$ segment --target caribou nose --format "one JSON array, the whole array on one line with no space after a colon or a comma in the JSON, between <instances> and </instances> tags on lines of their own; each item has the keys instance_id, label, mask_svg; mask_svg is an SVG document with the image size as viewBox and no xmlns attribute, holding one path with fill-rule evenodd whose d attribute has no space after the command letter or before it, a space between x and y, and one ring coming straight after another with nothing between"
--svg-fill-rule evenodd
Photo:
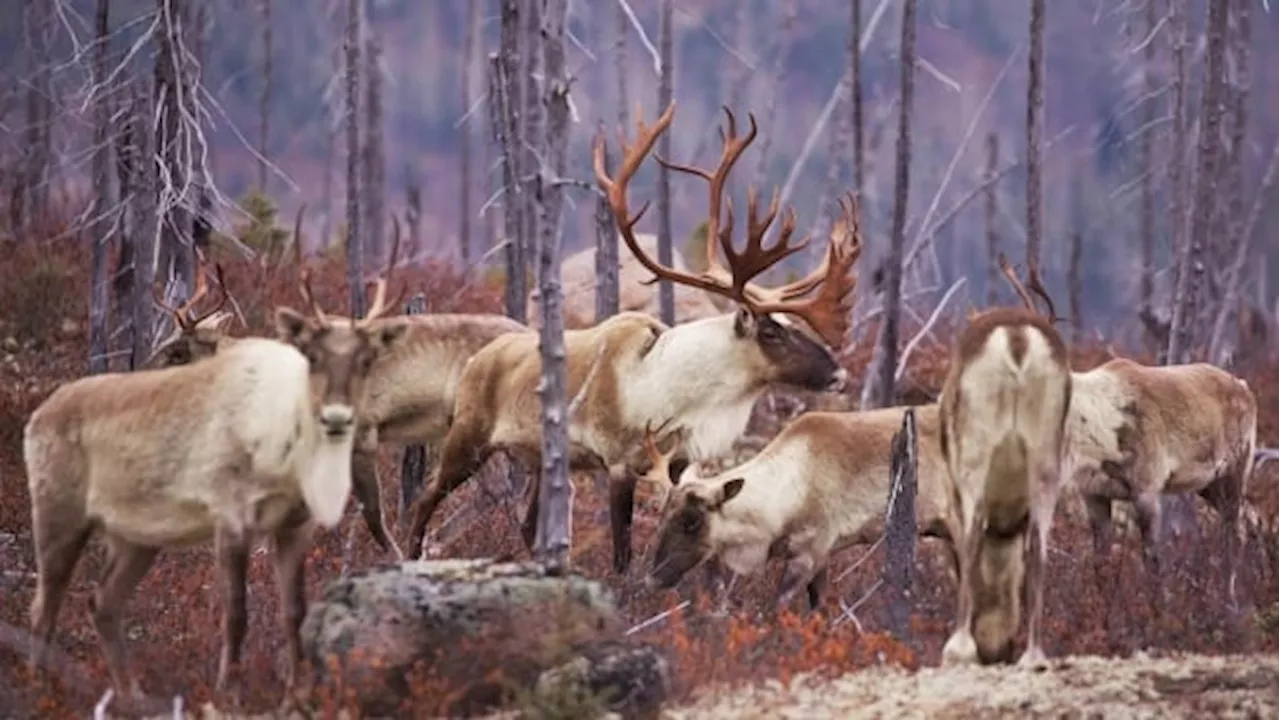
<instances>
[{"instance_id":1,"label":"caribou nose","mask_svg":"<svg viewBox=\"0 0 1280 720\"><path fill-rule=\"evenodd\" d=\"M320 419L327 434L331 436L341 435L349 431L354 422L354 411L349 405L337 404L327 404L321 408Z\"/></svg>"},{"instance_id":2,"label":"caribou nose","mask_svg":"<svg viewBox=\"0 0 1280 720\"><path fill-rule=\"evenodd\" d=\"M849 374L847 370L842 367L836 370L831 381L826 388L828 391L841 392L846 388L849 378Z\"/></svg>"}]
</instances>

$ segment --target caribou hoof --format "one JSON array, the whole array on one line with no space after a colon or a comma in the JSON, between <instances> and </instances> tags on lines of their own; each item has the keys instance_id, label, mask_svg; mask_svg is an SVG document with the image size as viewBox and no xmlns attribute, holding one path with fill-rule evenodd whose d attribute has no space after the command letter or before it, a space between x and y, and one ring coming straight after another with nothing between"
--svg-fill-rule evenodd
<instances>
[{"instance_id":1,"label":"caribou hoof","mask_svg":"<svg viewBox=\"0 0 1280 720\"><path fill-rule=\"evenodd\" d=\"M970 632L957 631L947 640L942 652L942 666L959 666L977 664L978 660L976 643Z\"/></svg>"},{"instance_id":2,"label":"caribou hoof","mask_svg":"<svg viewBox=\"0 0 1280 720\"><path fill-rule=\"evenodd\" d=\"M1042 670L1047 668L1048 662L1046 655L1037 644L1036 646L1029 646L1018 660L1018 666L1026 669L1037 670Z\"/></svg>"}]
</instances>

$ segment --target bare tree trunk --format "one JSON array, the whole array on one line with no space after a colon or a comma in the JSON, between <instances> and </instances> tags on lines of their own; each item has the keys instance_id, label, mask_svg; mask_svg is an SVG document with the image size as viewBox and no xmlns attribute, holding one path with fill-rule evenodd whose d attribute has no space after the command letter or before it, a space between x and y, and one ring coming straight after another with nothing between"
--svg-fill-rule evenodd
<instances>
[{"instance_id":1,"label":"bare tree trunk","mask_svg":"<svg viewBox=\"0 0 1280 720\"><path fill-rule=\"evenodd\" d=\"M987 268L986 286L986 305L990 307L997 305L999 281L998 270L999 238L996 230L998 211L996 185L995 179L998 172L999 158L999 141L997 135L993 132L988 134L986 143L987 155L986 169L984 173L984 220L986 240Z\"/></svg>"},{"instance_id":2,"label":"bare tree trunk","mask_svg":"<svg viewBox=\"0 0 1280 720\"><path fill-rule=\"evenodd\" d=\"M626 41L627 35L630 30L630 22L623 3L617 3L617 21L615 45L615 68L618 97L618 116L619 128L624 132L628 132L630 127L629 116L629 104L630 98L627 79L627 62Z\"/></svg>"},{"instance_id":3,"label":"bare tree trunk","mask_svg":"<svg viewBox=\"0 0 1280 720\"><path fill-rule=\"evenodd\" d=\"M133 165L133 177L130 184L133 191L132 212L134 219L131 236L133 266L132 307L133 342L130 366L133 370L141 368L151 351L151 319L153 315L153 300L151 291L155 280L155 245L159 232L159 219L157 215L158 183L158 167L155 157L156 139L149 121L154 115L155 104L159 102L156 92L148 95L145 91L136 95L132 110L133 144L131 151L136 161Z\"/></svg>"},{"instance_id":4,"label":"bare tree trunk","mask_svg":"<svg viewBox=\"0 0 1280 720\"><path fill-rule=\"evenodd\" d=\"M1217 309L1210 336L1208 357L1212 362L1223 364L1226 358L1223 349L1227 321L1233 310L1237 310L1242 298L1241 290L1244 283L1241 279L1248 257L1253 233L1269 198L1274 198L1277 175L1277 149L1273 147L1268 165L1263 177L1258 194L1235 239L1234 257L1228 270L1224 296ZM1265 272L1258 282L1265 289ZM1265 269L1265 263L1258 264Z\"/></svg>"},{"instance_id":5,"label":"bare tree trunk","mask_svg":"<svg viewBox=\"0 0 1280 720\"><path fill-rule=\"evenodd\" d=\"M1189 250L1187 240L1187 189L1185 166L1187 154L1186 63L1187 30L1185 16L1185 0L1169 0L1169 28L1174 69L1172 111L1172 151L1170 155L1170 180L1172 196L1172 217L1173 279L1170 303L1172 309L1171 316L1163 328L1157 328L1157 334L1163 334L1166 343L1158 357L1158 363L1178 362L1171 359L1170 351L1177 335L1175 321L1179 304L1178 297L1185 291L1183 273L1186 255Z\"/></svg>"},{"instance_id":6,"label":"bare tree trunk","mask_svg":"<svg viewBox=\"0 0 1280 720\"><path fill-rule=\"evenodd\" d=\"M1168 355L1169 362L1176 364L1188 362L1196 339L1191 321L1196 315L1196 303L1205 270L1204 241L1213 230L1215 182L1217 182L1220 150L1219 137L1223 111L1222 95L1224 87L1225 65L1224 54L1230 3L1213 1L1209 6L1206 26L1207 44L1204 87L1202 93L1201 127L1198 144L1198 165L1194 203L1193 222L1182 258L1182 270L1179 274L1179 291L1175 294Z\"/></svg>"},{"instance_id":7,"label":"bare tree trunk","mask_svg":"<svg viewBox=\"0 0 1280 720\"><path fill-rule=\"evenodd\" d=\"M1155 188L1152 126L1155 121L1156 106L1155 43L1153 39L1146 42L1143 52L1143 130L1140 141L1140 170L1142 177L1140 204L1140 241L1141 245L1140 312L1148 317L1153 314L1154 275L1155 271L1155 219L1154 196ZM1145 36L1156 29L1156 0L1146 0L1145 17Z\"/></svg>"},{"instance_id":8,"label":"bare tree trunk","mask_svg":"<svg viewBox=\"0 0 1280 720\"><path fill-rule=\"evenodd\" d=\"M366 102L365 106L366 120L364 131L363 168L365 175L362 179L362 186L367 232L364 247L366 258L378 258L376 264L380 265L387 252L385 226L385 175L384 113L382 100L381 45L377 38L370 38L366 46Z\"/></svg>"},{"instance_id":9,"label":"bare tree trunk","mask_svg":"<svg viewBox=\"0 0 1280 720\"><path fill-rule=\"evenodd\" d=\"M535 550L539 559L558 567L568 567L571 542L572 490L569 475L566 353L560 275L561 268L560 235L562 187L558 179L563 175L569 131L568 84L565 65L564 46L567 0L547 0L543 29L545 61L545 100L547 112L547 161L554 181L543 171L538 173L539 204L543 213L539 260L540 303L543 315L540 333L542 369L541 395L543 434L542 456L543 460Z\"/></svg>"},{"instance_id":10,"label":"bare tree trunk","mask_svg":"<svg viewBox=\"0 0 1280 720\"><path fill-rule=\"evenodd\" d=\"M893 405L901 305L906 216L909 197L911 146L911 115L913 103L915 52L916 0L905 0L903 8L900 49L899 121L895 157L895 197L893 211L890 251L886 262L887 278L885 297L885 306L879 338L880 363L875 407L887 407Z\"/></svg>"},{"instance_id":11,"label":"bare tree trunk","mask_svg":"<svg viewBox=\"0 0 1280 720\"><path fill-rule=\"evenodd\" d=\"M504 157L504 211L506 219L506 307L507 315L521 322L527 321L527 251L531 241L526 234L526 226L523 220L527 203L522 173L526 155L522 150L522 86L521 79L520 4L518 0L501 0L500 58L501 66L495 75L501 82L500 90L502 133L501 147Z\"/></svg>"},{"instance_id":12,"label":"bare tree trunk","mask_svg":"<svg viewBox=\"0 0 1280 720\"><path fill-rule=\"evenodd\" d=\"M97 0L95 16L96 24L96 43L92 73L92 80L94 91L93 150L92 167L94 194L91 215L93 222L89 231L91 247L91 283L89 309L89 350L88 367L91 374L109 371L108 336L108 319L109 303L106 273L107 250L110 243L111 219L106 215L110 204L110 146L109 142L110 102L106 86L108 67L110 24L110 0Z\"/></svg>"},{"instance_id":13,"label":"bare tree trunk","mask_svg":"<svg viewBox=\"0 0 1280 720\"><path fill-rule=\"evenodd\" d=\"M1043 112L1044 13L1045 9L1044 0L1030 0L1030 41L1026 127L1027 157L1026 194L1026 271L1032 283L1039 274L1041 251L1041 205L1042 201L1041 184L1041 163Z\"/></svg>"},{"instance_id":14,"label":"bare tree trunk","mask_svg":"<svg viewBox=\"0 0 1280 720\"><path fill-rule=\"evenodd\" d=\"M410 165L406 170L406 223L409 236L409 250L408 257L416 258L421 250L421 220L422 214L421 187L417 172Z\"/></svg>"},{"instance_id":15,"label":"bare tree trunk","mask_svg":"<svg viewBox=\"0 0 1280 720\"><path fill-rule=\"evenodd\" d=\"M191 227L190 196L193 164L190 152L193 143L188 143L190 128L184 126L186 117L194 117L183 37L183 29L186 19L186 4L181 0L157 0L160 19L160 32L155 67L155 100L159 109L157 128L157 152L165 167L163 186L157 186L161 224L159 269L166 284L166 300L172 304L186 299L192 286L194 257L189 233ZM162 316L161 323L167 323L167 318Z\"/></svg>"},{"instance_id":16,"label":"bare tree trunk","mask_svg":"<svg viewBox=\"0 0 1280 720\"><path fill-rule=\"evenodd\" d=\"M213 215L212 182L213 168L209 165L212 161L212 153L197 153L194 170L196 175L195 184L197 195L197 208L193 219L192 240L194 248L208 257L211 250L210 245L213 228L211 219ZM193 58L191 88L196 89L201 88L203 71L205 65L209 28L209 3L197 1L195 17L192 27L192 52ZM193 98L192 105L196 104Z\"/></svg>"},{"instance_id":17,"label":"bare tree trunk","mask_svg":"<svg viewBox=\"0 0 1280 720\"><path fill-rule=\"evenodd\" d=\"M521 322L526 322L527 295L524 289L522 266L520 210L521 206L517 163L518 153L514 146L517 124L513 121L514 112L510 106L512 101L506 92L512 87L506 76L508 62L496 54L491 54L489 60L489 105L493 142L498 148L502 165L503 231L506 240L505 253L506 262L505 307L508 316Z\"/></svg>"},{"instance_id":18,"label":"bare tree trunk","mask_svg":"<svg viewBox=\"0 0 1280 720\"><path fill-rule=\"evenodd\" d=\"M1237 244L1241 241L1241 230L1245 217L1245 164L1248 123L1248 89L1251 79L1249 42L1252 32L1252 3L1231 4L1238 8L1232 17L1228 39L1230 58L1225 64L1222 104L1228 108L1229 122L1225 164L1221 167L1226 180L1216 185L1218 193L1214 226L1213 258L1209 276L1213 281L1212 292L1205 294L1200 327L1213 326L1222 302L1238 278L1232 271ZM1201 341L1212 341L1212 333L1201 332ZM1210 358L1214 357L1215 343L1210 342Z\"/></svg>"},{"instance_id":19,"label":"bare tree trunk","mask_svg":"<svg viewBox=\"0 0 1280 720\"><path fill-rule=\"evenodd\" d=\"M1072 331L1072 345L1081 343L1083 330L1082 317L1082 235L1076 230L1071 237L1068 277L1069 305L1069 320Z\"/></svg>"},{"instance_id":20,"label":"bare tree trunk","mask_svg":"<svg viewBox=\"0 0 1280 720\"><path fill-rule=\"evenodd\" d=\"M323 153L324 175L322 182L322 196L323 216L320 237L320 247L327 248L333 239L333 223L335 215L334 198L334 187L337 170L337 137L339 128L336 107L330 108L326 103L326 122ZM335 74L343 69L343 58L341 49L335 46L333 50L332 63Z\"/></svg>"},{"instance_id":21,"label":"bare tree trunk","mask_svg":"<svg viewBox=\"0 0 1280 720\"><path fill-rule=\"evenodd\" d=\"M267 166L270 123L270 115L272 83L272 0L260 0L262 31L263 55L262 62L263 84L260 99L259 158L257 162L259 191L265 195L268 191L268 170Z\"/></svg>"},{"instance_id":22,"label":"bare tree trunk","mask_svg":"<svg viewBox=\"0 0 1280 720\"><path fill-rule=\"evenodd\" d=\"M517 76L520 85L522 136L517 148L523 148L520 175L525 194L522 209L522 223L524 227L524 263L521 267L522 276L527 278L531 272L532 252L541 237L540 229L541 213L536 196L537 176L544 171L545 126L543 102L540 84L542 52L541 2L526 2L521 4L523 26L519 37L521 65Z\"/></svg>"},{"instance_id":23,"label":"bare tree trunk","mask_svg":"<svg viewBox=\"0 0 1280 720\"><path fill-rule=\"evenodd\" d=\"M918 531L916 518L918 445L915 409L907 409L904 413L901 427L892 438L890 495L887 501L885 528L886 558L883 575L890 599L889 631L897 638L904 640L909 639L909 621L911 606L911 588L914 574Z\"/></svg>"},{"instance_id":24,"label":"bare tree trunk","mask_svg":"<svg viewBox=\"0 0 1280 720\"><path fill-rule=\"evenodd\" d=\"M595 260L597 280L596 289L596 323L601 322L619 312L620 306L618 239L612 214L607 199L603 193L598 193L595 212L596 234L596 251ZM607 173L612 171L610 159L606 149L604 160ZM607 137L602 120L596 130L601 137Z\"/></svg>"},{"instance_id":25,"label":"bare tree trunk","mask_svg":"<svg viewBox=\"0 0 1280 720\"><path fill-rule=\"evenodd\" d=\"M851 0L850 68L851 82L851 103L853 138L853 149L852 154L854 191L860 200L865 176L863 122L863 105L861 77L860 39L862 34L861 9L861 0Z\"/></svg>"},{"instance_id":26,"label":"bare tree trunk","mask_svg":"<svg viewBox=\"0 0 1280 720\"><path fill-rule=\"evenodd\" d=\"M472 252L472 202L471 197L473 180L472 167L472 137L474 133L470 115L476 92L475 84L479 63L478 45L477 38L480 32L482 3L477 2L470 3L463 45L463 95L462 102L463 112L468 114L460 129L459 145L460 178L459 197L460 209L459 224L459 253L463 267L470 267Z\"/></svg>"},{"instance_id":27,"label":"bare tree trunk","mask_svg":"<svg viewBox=\"0 0 1280 720\"><path fill-rule=\"evenodd\" d=\"M53 63L51 55L51 38L53 22L53 4L44 0L27 0L23 12L25 20L24 27L28 75L26 97L26 125L22 142L24 159L21 177L12 196L11 211L15 231L31 227L32 221L40 221L48 215L49 180L52 161L52 83Z\"/></svg>"},{"instance_id":28,"label":"bare tree trunk","mask_svg":"<svg viewBox=\"0 0 1280 720\"><path fill-rule=\"evenodd\" d=\"M145 104L140 98L142 92L137 88L143 83L139 81L129 86L117 112L122 116L120 131L114 138L118 195L124 206L120 211L121 224L119 230L120 245L112 280L112 302L116 325L123 329L116 349L129 357L128 365L132 368L132 349L134 345L133 308L134 299L136 238L140 235L140 224L136 215L139 203L136 193L139 172L138 166L141 161L139 135L142 131L140 113Z\"/></svg>"},{"instance_id":29,"label":"bare tree trunk","mask_svg":"<svg viewBox=\"0 0 1280 720\"><path fill-rule=\"evenodd\" d=\"M661 66L658 94L658 107L663 110L671 104L673 97L674 70L673 65L673 0L661 0L660 9L659 50ZM659 222L658 247L659 263L671 268L673 261L672 213L670 191L670 171L664 166L660 166L658 177L658 206ZM659 285L659 314L662 321L669 325L675 325L674 286L664 279ZM671 158L670 133L663 133L658 140L660 155L665 158Z\"/></svg>"},{"instance_id":30,"label":"bare tree trunk","mask_svg":"<svg viewBox=\"0 0 1280 720\"><path fill-rule=\"evenodd\" d=\"M346 213L347 231L345 241L348 280L350 297L350 312L353 318L362 316L364 309L363 267L364 245L361 233L360 142L359 113L361 61L360 39L363 16L362 0L347 0L347 21L344 41L345 63L344 69L346 90L345 111L347 163L346 174Z\"/></svg>"}]
</instances>

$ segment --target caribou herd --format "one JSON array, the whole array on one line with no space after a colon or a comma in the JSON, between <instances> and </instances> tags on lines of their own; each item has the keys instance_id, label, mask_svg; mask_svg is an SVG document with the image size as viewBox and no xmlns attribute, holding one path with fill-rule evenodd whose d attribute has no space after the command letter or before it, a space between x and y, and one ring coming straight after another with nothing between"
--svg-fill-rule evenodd
<instances>
[{"instance_id":1,"label":"caribou herd","mask_svg":"<svg viewBox=\"0 0 1280 720\"><path fill-rule=\"evenodd\" d=\"M526 324L492 314L388 315L386 271L364 318L343 318L323 311L302 268L298 289L309 313L276 308L274 337L230 337L220 268L218 306L191 317L210 289L203 261L194 294L181 308L168 308L176 324L143 371L89 376L61 385L30 417L23 434L39 583L31 606L31 663L40 665L77 562L93 535L104 538L108 559L90 608L117 694L144 700L127 664L121 613L161 549L214 542L226 598L218 688L236 683L246 626L246 570L251 547L266 537L274 549L290 672L299 659L298 632L306 605L302 572L315 527L335 528L354 493L371 537L395 558L421 556L436 509L496 451L535 469L541 449L539 336ZM711 170L655 159L673 171L707 181L707 269L697 272L654 260L652 243L634 231L648 204L632 211L627 187L675 116L673 105L623 147L613 176L605 168L603 140L594 145L594 172L626 249L624 280L663 279L683 287L696 318L670 326L653 317L651 288L620 313L591 327L565 332L571 467L607 472L615 573L629 571L635 492L640 481L657 489L662 509L647 583L668 589L697 567L755 574L774 556L786 563L776 602L785 607L803 588L811 609L821 604L831 554L845 545L875 541L884 528L892 441L906 408L800 414L754 456L737 466L712 470L744 433L754 405L770 387L841 393L849 376L837 360L848 339L862 237L855 199L843 201L819 267L796 281L768 288L755 279L808 245L795 236L797 215L748 191L744 244L735 243L735 214L725 187L734 165L758 134L753 115L744 134L727 108L720 162ZM1111 501L1132 501L1152 576L1158 578L1159 499L1166 493L1199 492L1222 517L1225 592L1234 605L1243 499L1256 445L1256 402L1245 382L1208 364L1150 367L1120 359L1076 373L1035 275L1025 286L1002 259L1002 268L1024 304L972 313L955 341L940 400L917 409L918 532L946 542L957 583L955 625L942 653L944 663L1013 661L1015 637L1025 614L1029 634L1020 664L1043 660L1038 631L1051 526L1059 496L1070 488L1085 498L1097 553L1109 552ZM409 509L412 518L404 552L384 527L375 460L380 443L432 445L440 451L425 488ZM532 547L538 514L537 473L530 478L522 537ZM1039 311L1026 286L1040 293L1047 312ZM777 220L777 241L765 240Z\"/></svg>"}]
</instances>

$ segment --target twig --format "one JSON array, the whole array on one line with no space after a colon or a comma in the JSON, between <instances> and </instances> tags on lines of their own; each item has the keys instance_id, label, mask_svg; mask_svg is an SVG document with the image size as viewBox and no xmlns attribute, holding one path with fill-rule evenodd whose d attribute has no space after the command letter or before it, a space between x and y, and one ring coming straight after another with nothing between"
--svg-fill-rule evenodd
<instances>
[{"instance_id":1,"label":"twig","mask_svg":"<svg viewBox=\"0 0 1280 720\"><path fill-rule=\"evenodd\" d=\"M835 578L835 582L838 583L866 562L884 541L885 536L882 534L863 554L857 561L843 571L840 575Z\"/></svg>"},{"instance_id":2,"label":"twig","mask_svg":"<svg viewBox=\"0 0 1280 720\"><path fill-rule=\"evenodd\" d=\"M855 614L858 608L865 604L870 598L884 583L883 578L879 578L873 585L864 595L851 606L846 607L843 599L841 599L842 615L833 622L832 627L838 627L845 619L851 619L855 622L855 626L860 628L862 626L858 622Z\"/></svg>"},{"instance_id":3,"label":"twig","mask_svg":"<svg viewBox=\"0 0 1280 720\"><path fill-rule=\"evenodd\" d=\"M651 55L655 77L661 77L661 61L659 53L657 49L647 36L643 27L627 0L617 0L621 8L636 31L639 36L640 40L647 52Z\"/></svg>"},{"instance_id":4,"label":"twig","mask_svg":"<svg viewBox=\"0 0 1280 720\"><path fill-rule=\"evenodd\" d=\"M691 600L685 600L674 607L657 614L647 619L625 631L624 636L630 636L644 629L664 620L675 613L682 610L691 604Z\"/></svg>"},{"instance_id":5,"label":"twig","mask_svg":"<svg viewBox=\"0 0 1280 720\"><path fill-rule=\"evenodd\" d=\"M93 716L94 720L106 720L106 710L114 698L114 693L113 689L109 687L104 693L94 707Z\"/></svg>"},{"instance_id":6,"label":"twig","mask_svg":"<svg viewBox=\"0 0 1280 720\"><path fill-rule=\"evenodd\" d=\"M906 370L909 358L919 343L939 318L950 299L965 282L967 278L961 277L951 286L941 299L932 313L918 332L914 335L903 349L898 367L895 374L895 382L900 381Z\"/></svg>"},{"instance_id":7,"label":"twig","mask_svg":"<svg viewBox=\"0 0 1280 720\"><path fill-rule=\"evenodd\" d=\"M606 346L605 342L602 340L598 345L596 354L588 373L581 387L578 392L572 399L567 408L567 417L572 421L586 397L589 388L593 382L598 371L601 366Z\"/></svg>"}]
</instances>

